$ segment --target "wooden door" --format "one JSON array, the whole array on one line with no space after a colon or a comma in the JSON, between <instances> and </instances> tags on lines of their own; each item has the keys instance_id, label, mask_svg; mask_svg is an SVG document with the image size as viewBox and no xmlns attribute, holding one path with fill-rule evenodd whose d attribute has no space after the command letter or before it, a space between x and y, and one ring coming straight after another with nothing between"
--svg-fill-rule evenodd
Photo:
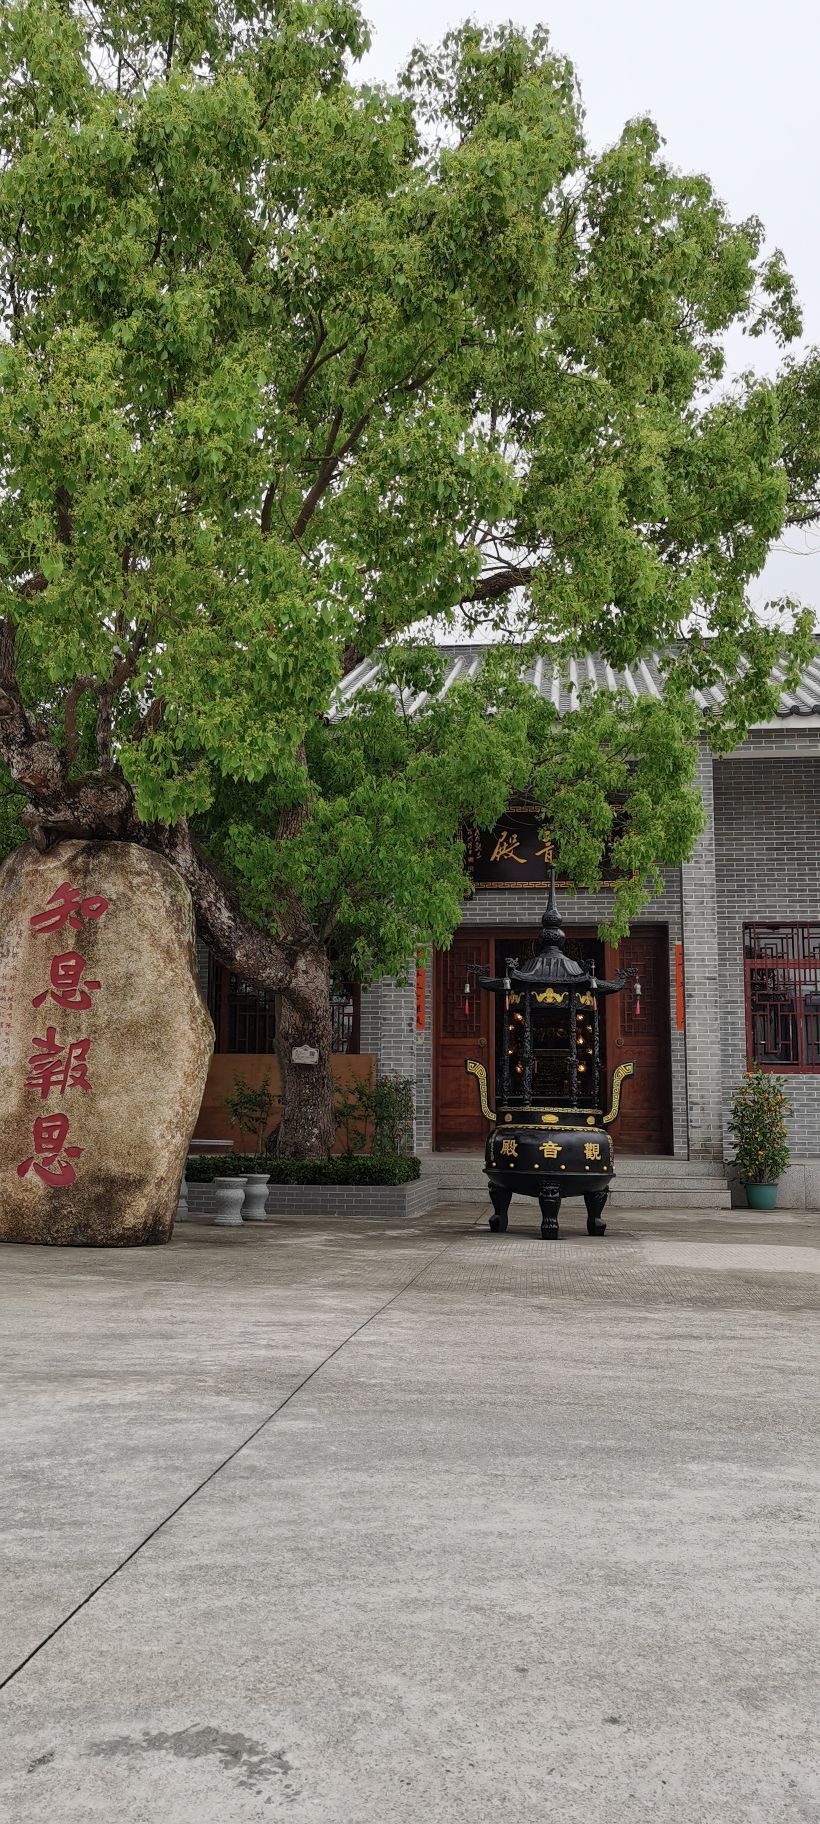
<instances>
[{"instance_id":1,"label":"wooden door","mask_svg":"<svg viewBox=\"0 0 820 1824\"><path fill-rule=\"evenodd\" d=\"M436 955L434 1034L435 1144L438 1149L470 1149L482 1146L488 1129L480 1109L477 1081L466 1073L465 1064L471 1058L484 1063L490 1077L490 1030L491 996L480 989L468 965L477 963L488 969L490 961L490 939L461 932L455 936L451 949ZM465 982L471 984L465 1012Z\"/></svg>"},{"instance_id":2,"label":"wooden door","mask_svg":"<svg viewBox=\"0 0 820 1824\"><path fill-rule=\"evenodd\" d=\"M636 1012L636 998L631 980L622 994L606 998L607 1104L614 1070L618 1063L634 1059L635 1074L623 1084L620 1115L610 1130L616 1145L626 1154L663 1154L672 1152L671 1070L669 994L669 945L666 927L640 927L614 951L607 945L605 960L607 978L611 979L620 967L635 967L641 985L640 1012Z\"/></svg>"}]
</instances>

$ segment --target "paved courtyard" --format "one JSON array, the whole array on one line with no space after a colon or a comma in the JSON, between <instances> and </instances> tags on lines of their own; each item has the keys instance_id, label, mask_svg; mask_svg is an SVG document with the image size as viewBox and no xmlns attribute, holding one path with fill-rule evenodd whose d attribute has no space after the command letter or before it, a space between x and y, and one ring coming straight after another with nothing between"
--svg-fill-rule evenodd
<instances>
[{"instance_id":1,"label":"paved courtyard","mask_svg":"<svg viewBox=\"0 0 820 1824\"><path fill-rule=\"evenodd\" d=\"M187 1225L166 1249L114 1252L2 1249L4 1591L0 1629L0 1816L17 1824L449 1824L611 1824L796 1824L820 1819L818 1592L820 1216L618 1214L604 1241L588 1239L571 1212L560 1244L542 1244L522 1202L505 1237L488 1234L482 1209L452 1208L406 1230L297 1224L234 1231Z\"/></svg>"}]
</instances>

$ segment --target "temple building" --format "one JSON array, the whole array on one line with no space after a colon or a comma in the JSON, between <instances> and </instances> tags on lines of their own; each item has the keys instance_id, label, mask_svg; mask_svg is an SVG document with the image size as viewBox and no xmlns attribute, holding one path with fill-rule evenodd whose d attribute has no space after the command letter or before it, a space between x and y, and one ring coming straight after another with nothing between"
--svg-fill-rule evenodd
<instances>
[{"instance_id":1,"label":"temple building","mask_svg":"<svg viewBox=\"0 0 820 1824\"><path fill-rule=\"evenodd\" d=\"M440 1157L442 1183L478 1185L486 1125L466 1061L485 1060L492 1097L496 1049L492 997L467 991L476 964L496 976L531 952L545 903L549 866L555 858L568 952L606 977L626 966L635 969L634 986L607 1004L600 1046L609 1074L620 1061L635 1060L612 1133L621 1174L631 1160L649 1186L654 1158L667 1186L693 1187L725 1188L731 1149L727 1128L731 1094L748 1065L783 1074L795 1112L789 1124L792 1162L780 1186L783 1207L820 1207L820 654L793 693L783 689L774 721L751 729L744 745L724 759L702 748L698 771L708 822L691 861L664 874L662 891L644 909L616 951L596 935L610 908L611 893L575 893L561 882L560 863L525 806L513 806L494 831L476 833L467 855L474 886L450 949L414 960L404 986L388 980L340 997L334 1016L340 1077L348 1076L357 1058L415 1081L417 1152ZM218 1031L214 1071L244 1068L274 1051L275 1009L211 964L207 988ZM577 663L566 682L541 658L528 675L565 712L581 684L659 696L663 680L654 658L617 675L594 658ZM482 648L453 647L441 688L481 669ZM346 681L346 693L374 679L370 660ZM215 1110L207 1095L198 1131L214 1137ZM697 695L705 717L721 700L717 687Z\"/></svg>"}]
</instances>

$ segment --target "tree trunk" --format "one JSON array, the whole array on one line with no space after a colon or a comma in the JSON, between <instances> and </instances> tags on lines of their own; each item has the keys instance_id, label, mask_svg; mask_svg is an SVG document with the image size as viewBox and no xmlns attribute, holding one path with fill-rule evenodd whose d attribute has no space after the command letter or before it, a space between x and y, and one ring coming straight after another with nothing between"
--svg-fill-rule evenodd
<instances>
[{"instance_id":1,"label":"tree trunk","mask_svg":"<svg viewBox=\"0 0 820 1824\"><path fill-rule=\"evenodd\" d=\"M313 945L298 951L293 964L293 986L297 996L281 998L277 1045L282 1087L283 1111L277 1146L277 1157L304 1160L325 1158L332 1151L336 1129L334 1085L332 1075L332 1031L330 969L327 955L321 946ZM293 1054L304 1047L310 1056L318 1052L317 1062L298 1061Z\"/></svg>"}]
</instances>

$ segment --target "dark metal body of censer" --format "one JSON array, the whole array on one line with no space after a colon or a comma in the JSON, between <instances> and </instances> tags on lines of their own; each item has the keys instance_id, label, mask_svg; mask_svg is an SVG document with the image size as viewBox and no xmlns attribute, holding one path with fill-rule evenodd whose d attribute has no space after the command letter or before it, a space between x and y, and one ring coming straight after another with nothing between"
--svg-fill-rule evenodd
<instances>
[{"instance_id":1,"label":"dark metal body of censer","mask_svg":"<svg viewBox=\"0 0 820 1824\"><path fill-rule=\"evenodd\" d=\"M612 1141L608 1129L618 1114L622 1082L634 1072L633 1062L620 1064L614 1073L609 1111L579 1104L579 1070L588 1073L597 1102L600 1073L598 997L622 992L634 970L622 971L614 982L598 981L591 963L586 970L565 954L565 937L555 899L555 875L552 869L548 905L542 920L542 942L532 959L519 965L509 958L504 978L491 978L475 971L481 989L504 996L501 1051L496 1077L498 1092L498 1113L489 1108L484 1064L469 1060L465 1070L477 1078L483 1116L495 1124L485 1146L485 1169L493 1211L490 1229L507 1230L509 1204L514 1193L537 1197L541 1209L541 1235L546 1239L559 1237L559 1211L564 1197L584 1197L588 1234L603 1235L607 1224L601 1219L614 1173ZM534 1095L533 1007L554 1010L566 1028L566 1096L546 1104ZM511 1084L510 1006L520 1009L511 1016L522 1027L517 1082ZM588 1036L587 1057L578 1060L578 1024Z\"/></svg>"}]
</instances>

